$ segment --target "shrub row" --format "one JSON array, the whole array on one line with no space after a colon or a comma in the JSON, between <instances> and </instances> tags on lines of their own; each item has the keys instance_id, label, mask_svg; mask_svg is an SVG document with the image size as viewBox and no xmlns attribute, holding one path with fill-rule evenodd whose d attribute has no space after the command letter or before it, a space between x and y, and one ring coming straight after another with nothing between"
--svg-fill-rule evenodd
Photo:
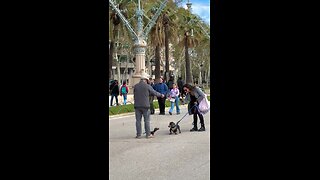
<instances>
[{"instance_id":1,"label":"shrub row","mask_svg":"<svg viewBox=\"0 0 320 180\"><path fill-rule=\"evenodd\" d=\"M124 113L133 112L134 112L134 105L132 104L128 104L126 105L122 105L109 107L109 115L115 115ZM156 100L152 103L154 104L154 108L156 109L160 108L159 107L157 100ZM170 107L170 101L166 100L165 105L166 107ZM210 96L208 96L208 101L210 101ZM181 101L180 104L181 106Z\"/></svg>"}]
</instances>

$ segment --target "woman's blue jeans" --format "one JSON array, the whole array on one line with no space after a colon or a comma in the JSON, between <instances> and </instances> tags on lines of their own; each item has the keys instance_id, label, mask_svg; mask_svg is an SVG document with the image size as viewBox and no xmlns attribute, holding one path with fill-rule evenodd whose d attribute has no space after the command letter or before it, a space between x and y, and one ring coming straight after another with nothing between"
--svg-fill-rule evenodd
<instances>
[{"instance_id":1,"label":"woman's blue jeans","mask_svg":"<svg viewBox=\"0 0 320 180\"><path fill-rule=\"evenodd\" d=\"M179 102L179 97L175 97L175 102L171 102L170 101L171 105L169 112L171 112L171 114L174 108L175 105L176 107L176 112L179 113L180 113Z\"/></svg>"},{"instance_id":2,"label":"woman's blue jeans","mask_svg":"<svg viewBox=\"0 0 320 180\"><path fill-rule=\"evenodd\" d=\"M123 104L126 105L127 101L127 94L123 94L122 97L123 95Z\"/></svg>"}]
</instances>

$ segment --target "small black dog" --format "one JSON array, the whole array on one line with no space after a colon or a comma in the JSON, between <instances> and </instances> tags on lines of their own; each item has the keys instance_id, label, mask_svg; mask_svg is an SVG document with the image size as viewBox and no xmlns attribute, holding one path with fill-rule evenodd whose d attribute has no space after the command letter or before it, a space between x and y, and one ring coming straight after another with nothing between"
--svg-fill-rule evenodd
<instances>
[{"instance_id":1,"label":"small black dog","mask_svg":"<svg viewBox=\"0 0 320 180\"><path fill-rule=\"evenodd\" d=\"M153 136L158 129L159 131L159 128L154 128L154 130L150 132Z\"/></svg>"},{"instance_id":2,"label":"small black dog","mask_svg":"<svg viewBox=\"0 0 320 180\"><path fill-rule=\"evenodd\" d=\"M171 135L173 133L177 134L177 132L178 130L180 134L181 133L180 126L179 125L174 123L175 122L170 122L168 127L171 128L169 130Z\"/></svg>"}]
</instances>

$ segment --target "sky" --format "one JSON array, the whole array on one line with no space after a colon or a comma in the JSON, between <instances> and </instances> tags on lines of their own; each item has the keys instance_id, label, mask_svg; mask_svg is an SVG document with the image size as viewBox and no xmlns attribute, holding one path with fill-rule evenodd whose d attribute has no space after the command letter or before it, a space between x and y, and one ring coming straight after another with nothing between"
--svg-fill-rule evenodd
<instances>
[{"instance_id":1,"label":"sky","mask_svg":"<svg viewBox=\"0 0 320 180\"><path fill-rule=\"evenodd\" d=\"M210 0L189 0L190 4L191 3L192 3L191 8L192 13L199 15L204 21L210 24ZM182 6L186 8L187 8L186 4L188 1L188 0L184 0L182 3Z\"/></svg>"}]
</instances>

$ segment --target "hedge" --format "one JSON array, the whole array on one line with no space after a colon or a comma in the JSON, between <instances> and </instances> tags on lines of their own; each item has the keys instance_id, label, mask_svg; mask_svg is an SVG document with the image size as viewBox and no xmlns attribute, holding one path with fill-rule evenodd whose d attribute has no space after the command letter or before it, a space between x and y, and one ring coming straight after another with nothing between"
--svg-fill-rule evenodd
<instances>
[{"instance_id":1,"label":"hedge","mask_svg":"<svg viewBox=\"0 0 320 180\"><path fill-rule=\"evenodd\" d=\"M129 104L125 105L113 106L109 107L109 115L114 115L121 114L125 113L134 112L134 105L132 104ZM154 108L157 109L159 108L158 102L156 101L154 101L153 104L154 104ZM170 107L170 101L166 100L165 105L166 107ZM208 100L209 102L210 100L210 96L207 96Z\"/></svg>"}]
</instances>

